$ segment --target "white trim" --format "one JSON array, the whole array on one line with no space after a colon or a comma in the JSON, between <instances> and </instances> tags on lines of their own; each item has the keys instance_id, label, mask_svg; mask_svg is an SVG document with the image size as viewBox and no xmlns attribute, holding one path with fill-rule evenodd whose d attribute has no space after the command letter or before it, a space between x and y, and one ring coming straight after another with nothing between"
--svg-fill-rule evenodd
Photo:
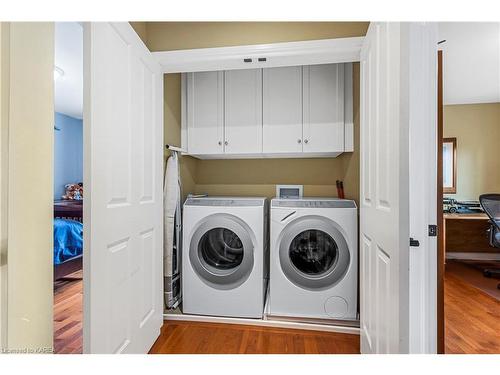
<instances>
[{"instance_id":1,"label":"white trim","mask_svg":"<svg viewBox=\"0 0 500 375\"><path fill-rule=\"evenodd\" d=\"M446 255L446 259L453 260L465 260L480 261L484 260L493 261L500 261L500 253L496 252L497 253L488 253L466 252L447 252Z\"/></svg>"},{"instance_id":2,"label":"white trim","mask_svg":"<svg viewBox=\"0 0 500 375\"><path fill-rule=\"evenodd\" d=\"M153 52L153 56L156 57L162 68L164 73L174 73L223 70L294 66L334 63L342 63L359 61L361 46L365 37L353 37L349 38L342 38L306 41L252 45L168 51ZM246 63L242 60L246 58L251 58L252 62ZM262 57L266 58L265 62L256 61Z\"/></svg>"},{"instance_id":3,"label":"white trim","mask_svg":"<svg viewBox=\"0 0 500 375\"><path fill-rule=\"evenodd\" d=\"M437 237L428 237L428 225L437 223L436 201L437 189L437 43L437 25L433 23L409 23L408 27L409 81L409 119L410 123L409 138L410 218L410 236L420 242L420 247L409 247L409 293L409 317L410 353L437 353Z\"/></svg>"},{"instance_id":4,"label":"white trim","mask_svg":"<svg viewBox=\"0 0 500 375\"><path fill-rule=\"evenodd\" d=\"M188 151L188 145L187 126L188 122L187 115L188 113L187 108L187 74L183 73L181 75L181 148Z\"/></svg>"},{"instance_id":5,"label":"white trim","mask_svg":"<svg viewBox=\"0 0 500 375\"><path fill-rule=\"evenodd\" d=\"M353 63L345 63L344 66L344 152L354 152L354 133L353 110Z\"/></svg>"},{"instance_id":6,"label":"white trim","mask_svg":"<svg viewBox=\"0 0 500 375\"><path fill-rule=\"evenodd\" d=\"M271 317L266 320L256 319L239 318L204 316L185 314L163 314L164 321L187 321L213 323L234 324L257 326L294 329L342 333L359 335L359 328L355 327L342 326L338 326L322 324L307 323L286 321L273 320Z\"/></svg>"},{"instance_id":7,"label":"white trim","mask_svg":"<svg viewBox=\"0 0 500 375\"><path fill-rule=\"evenodd\" d=\"M224 153L216 154L191 154L188 149L187 155L200 159L205 160L232 159L250 159L287 158L333 158L337 157L343 153L341 152L307 152L285 153L260 153L238 154L228 154Z\"/></svg>"},{"instance_id":8,"label":"white trim","mask_svg":"<svg viewBox=\"0 0 500 375\"><path fill-rule=\"evenodd\" d=\"M91 105L91 89L90 84L92 75L92 71L91 67L92 63L91 45L92 41L92 26L91 22L83 22L83 32L83 114L82 118L83 122L83 178L84 186L87 186L85 199L83 203L83 222L85 223L83 257L83 272L82 281L84 293L82 299L82 349L83 353L90 353L90 347L91 331L90 300L89 295L91 290L90 275L90 254L88 245L89 241L92 222L91 221L90 211L91 189L87 188L91 186L92 178L90 167L92 159L92 155L86 150L90 150L91 128L88 123L91 121L92 110Z\"/></svg>"}]
</instances>

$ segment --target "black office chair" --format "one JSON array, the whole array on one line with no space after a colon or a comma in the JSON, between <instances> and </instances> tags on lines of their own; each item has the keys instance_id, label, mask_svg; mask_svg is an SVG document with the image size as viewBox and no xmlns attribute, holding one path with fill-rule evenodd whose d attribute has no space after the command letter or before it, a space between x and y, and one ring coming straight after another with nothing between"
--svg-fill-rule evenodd
<instances>
[{"instance_id":1,"label":"black office chair","mask_svg":"<svg viewBox=\"0 0 500 375\"><path fill-rule=\"evenodd\" d=\"M490 245L496 248L500 248L500 194L484 194L479 197L480 203L484 211L490 219L490 223L489 236ZM485 269L483 272L484 276L489 277L500 277L500 269ZM500 282L497 286L498 289L500 289Z\"/></svg>"}]
</instances>

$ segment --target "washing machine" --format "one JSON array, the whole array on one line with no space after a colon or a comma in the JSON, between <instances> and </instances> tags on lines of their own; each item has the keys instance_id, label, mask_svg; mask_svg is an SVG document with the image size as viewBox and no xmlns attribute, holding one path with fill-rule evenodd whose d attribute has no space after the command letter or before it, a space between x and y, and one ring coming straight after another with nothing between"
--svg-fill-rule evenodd
<instances>
[{"instance_id":1,"label":"washing machine","mask_svg":"<svg viewBox=\"0 0 500 375\"><path fill-rule=\"evenodd\" d=\"M275 199L271 200L270 227L270 277L269 314L273 316L352 320L357 319L357 285L358 261L357 238L357 208L354 201L341 199L316 198L312 199L303 198L301 199Z\"/></svg>"},{"instance_id":2,"label":"washing machine","mask_svg":"<svg viewBox=\"0 0 500 375\"><path fill-rule=\"evenodd\" d=\"M268 271L268 206L266 198L205 197L201 198L188 198L184 204L183 219L182 282L183 305L181 310L186 314L254 318L262 318L267 287Z\"/></svg>"}]
</instances>

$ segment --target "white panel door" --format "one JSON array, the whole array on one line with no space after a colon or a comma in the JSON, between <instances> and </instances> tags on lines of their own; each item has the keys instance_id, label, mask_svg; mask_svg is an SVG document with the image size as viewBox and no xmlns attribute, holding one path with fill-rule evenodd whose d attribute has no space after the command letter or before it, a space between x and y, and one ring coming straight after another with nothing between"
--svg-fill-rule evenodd
<instances>
[{"instance_id":1,"label":"white panel door","mask_svg":"<svg viewBox=\"0 0 500 375\"><path fill-rule=\"evenodd\" d=\"M187 113L188 135L188 152L192 154L199 155L221 154L224 150L223 117L224 96L223 77L223 71L218 72L209 72L187 73Z\"/></svg>"},{"instance_id":2,"label":"white panel door","mask_svg":"<svg viewBox=\"0 0 500 375\"><path fill-rule=\"evenodd\" d=\"M360 299L361 349L362 353L391 353L408 352L408 261L409 245L408 126L405 85L402 47L401 26L397 23L371 23L361 53L361 143L360 232Z\"/></svg>"},{"instance_id":3,"label":"white panel door","mask_svg":"<svg viewBox=\"0 0 500 375\"><path fill-rule=\"evenodd\" d=\"M303 152L344 152L344 64L328 64L324 65L303 66L303 112L304 116L303 137Z\"/></svg>"},{"instance_id":4,"label":"white panel door","mask_svg":"<svg viewBox=\"0 0 500 375\"><path fill-rule=\"evenodd\" d=\"M224 79L225 117L224 122L225 142L225 154L262 153L262 69L247 69L245 70L234 70L224 72Z\"/></svg>"},{"instance_id":5,"label":"white panel door","mask_svg":"<svg viewBox=\"0 0 500 375\"><path fill-rule=\"evenodd\" d=\"M273 68L263 69L263 153L293 153L302 152L302 67L299 66L295 67Z\"/></svg>"},{"instance_id":6,"label":"white panel door","mask_svg":"<svg viewBox=\"0 0 500 375\"><path fill-rule=\"evenodd\" d=\"M162 218L163 124L163 75L158 64L128 23L86 23L84 34L85 63L84 146L84 178L86 189L84 204L84 353L147 353L160 333L163 312L162 255L163 227Z\"/></svg>"}]
</instances>

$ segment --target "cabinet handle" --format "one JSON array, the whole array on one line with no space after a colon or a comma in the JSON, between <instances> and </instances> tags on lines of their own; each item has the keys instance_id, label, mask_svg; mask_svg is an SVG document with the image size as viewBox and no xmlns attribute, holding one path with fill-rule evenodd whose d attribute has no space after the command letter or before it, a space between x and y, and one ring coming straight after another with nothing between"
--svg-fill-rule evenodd
<instances>
[{"instance_id":1,"label":"cabinet handle","mask_svg":"<svg viewBox=\"0 0 500 375\"><path fill-rule=\"evenodd\" d=\"M228 145L228 141L226 141L223 143L227 146Z\"/></svg>"},{"instance_id":2,"label":"cabinet handle","mask_svg":"<svg viewBox=\"0 0 500 375\"><path fill-rule=\"evenodd\" d=\"M302 140L301 142L301 139L299 139L297 140L298 144L301 144Z\"/></svg>"},{"instance_id":3,"label":"cabinet handle","mask_svg":"<svg viewBox=\"0 0 500 375\"><path fill-rule=\"evenodd\" d=\"M221 146L222 145L222 141L218 141L218 145Z\"/></svg>"},{"instance_id":4,"label":"cabinet handle","mask_svg":"<svg viewBox=\"0 0 500 375\"><path fill-rule=\"evenodd\" d=\"M308 143L308 139L305 139L304 142L306 145Z\"/></svg>"}]
</instances>

